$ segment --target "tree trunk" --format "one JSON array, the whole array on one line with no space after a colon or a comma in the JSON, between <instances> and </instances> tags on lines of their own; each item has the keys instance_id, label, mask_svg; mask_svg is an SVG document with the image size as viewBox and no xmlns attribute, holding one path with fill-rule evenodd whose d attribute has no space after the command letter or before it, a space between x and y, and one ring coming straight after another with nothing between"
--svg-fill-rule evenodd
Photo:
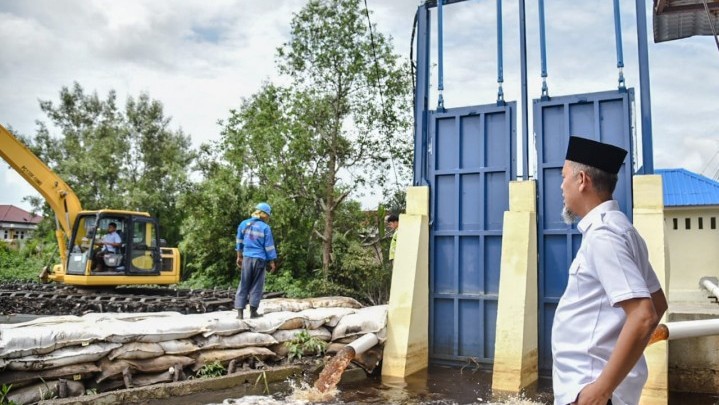
<instances>
[{"instance_id":1,"label":"tree trunk","mask_svg":"<svg viewBox=\"0 0 719 405\"><path fill-rule=\"evenodd\" d=\"M328 167L327 176L325 180L325 205L324 209L325 225L323 235L323 277L327 280L329 273L329 269L332 258L334 212L335 214L335 201L334 188L336 180L336 155L331 153L328 163Z\"/></svg>"}]
</instances>

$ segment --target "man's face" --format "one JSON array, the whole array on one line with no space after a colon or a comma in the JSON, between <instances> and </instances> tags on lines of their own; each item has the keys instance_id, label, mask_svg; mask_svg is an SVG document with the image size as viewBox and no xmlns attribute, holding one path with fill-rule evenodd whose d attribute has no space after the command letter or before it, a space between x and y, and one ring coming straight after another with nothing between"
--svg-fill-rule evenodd
<instances>
[{"instance_id":1,"label":"man's face","mask_svg":"<svg viewBox=\"0 0 719 405\"><path fill-rule=\"evenodd\" d=\"M565 223L572 224L578 220L578 216L576 213L578 199L580 194L579 192L580 178L577 172L576 174L569 161L565 161L562 171L562 179L561 187L564 206L562 212L562 217Z\"/></svg>"},{"instance_id":2,"label":"man's face","mask_svg":"<svg viewBox=\"0 0 719 405\"><path fill-rule=\"evenodd\" d=\"M110 225L108 227L108 232L111 233L116 231L116 226Z\"/></svg>"},{"instance_id":3,"label":"man's face","mask_svg":"<svg viewBox=\"0 0 719 405\"><path fill-rule=\"evenodd\" d=\"M387 222L388 227L393 230L395 230L396 229L398 225L398 221L390 221L392 222Z\"/></svg>"}]
</instances>

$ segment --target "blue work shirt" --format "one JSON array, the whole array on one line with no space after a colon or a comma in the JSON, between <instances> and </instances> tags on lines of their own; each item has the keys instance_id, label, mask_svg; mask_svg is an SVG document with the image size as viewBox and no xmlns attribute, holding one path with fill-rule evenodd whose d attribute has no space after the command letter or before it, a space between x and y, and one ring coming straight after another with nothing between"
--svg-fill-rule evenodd
<instances>
[{"instance_id":1,"label":"blue work shirt","mask_svg":"<svg viewBox=\"0 0 719 405\"><path fill-rule=\"evenodd\" d=\"M277 259L277 255L270 226L260 219L252 217L242 221L238 227L236 239L236 251L241 251L244 257L252 257L262 259L269 261Z\"/></svg>"}]
</instances>

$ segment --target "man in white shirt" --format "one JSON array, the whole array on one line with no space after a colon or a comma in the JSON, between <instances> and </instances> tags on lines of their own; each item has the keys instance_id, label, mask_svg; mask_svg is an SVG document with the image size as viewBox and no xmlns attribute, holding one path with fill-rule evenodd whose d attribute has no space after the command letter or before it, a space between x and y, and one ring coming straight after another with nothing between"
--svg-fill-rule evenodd
<instances>
[{"instance_id":1,"label":"man in white shirt","mask_svg":"<svg viewBox=\"0 0 719 405\"><path fill-rule=\"evenodd\" d=\"M112 222L108 224L108 233L103 236L102 240L95 243L97 245L101 245L102 249L97 252L95 256L96 271L104 271L104 266L103 255L110 253L117 253L122 241L120 235L116 231L117 227L116 223Z\"/></svg>"},{"instance_id":2,"label":"man in white shirt","mask_svg":"<svg viewBox=\"0 0 719 405\"><path fill-rule=\"evenodd\" d=\"M646 244L612 197L617 181L617 175L628 152L615 146L577 137L570 137L565 163L562 172L563 181L561 185L564 201L563 219L569 224L579 220L577 227L582 234L582 243L569 270L568 284L555 313L552 332L553 378L555 405L578 404L637 405L647 376L647 366L642 354L651 335L667 307L667 302L656 275L649 262Z\"/></svg>"}]
</instances>

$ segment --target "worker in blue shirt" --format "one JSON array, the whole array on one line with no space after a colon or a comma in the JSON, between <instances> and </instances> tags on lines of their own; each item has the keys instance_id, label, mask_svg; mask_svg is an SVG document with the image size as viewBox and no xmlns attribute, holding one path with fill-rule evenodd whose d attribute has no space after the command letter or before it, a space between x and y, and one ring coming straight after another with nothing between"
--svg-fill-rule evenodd
<instances>
[{"instance_id":1,"label":"worker in blue shirt","mask_svg":"<svg viewBox=\"0 0 719 405\"><path fill-rule=\"evenodd\" d=\"M241 222L238 227L236 240L237 266L241 268L241 280L235 298L235 307L238 313L237 319L243 319L243 313L248 300L250 304L250 318L256 318L260 316L257 312L263 293L265 277L265 269L269 262L270 272L274 272L276 268L275 260L277 256L271 229L268 224L272 210L268 203L262 202L257 205L251 217Z\"/></svg>"}]
</instances>

